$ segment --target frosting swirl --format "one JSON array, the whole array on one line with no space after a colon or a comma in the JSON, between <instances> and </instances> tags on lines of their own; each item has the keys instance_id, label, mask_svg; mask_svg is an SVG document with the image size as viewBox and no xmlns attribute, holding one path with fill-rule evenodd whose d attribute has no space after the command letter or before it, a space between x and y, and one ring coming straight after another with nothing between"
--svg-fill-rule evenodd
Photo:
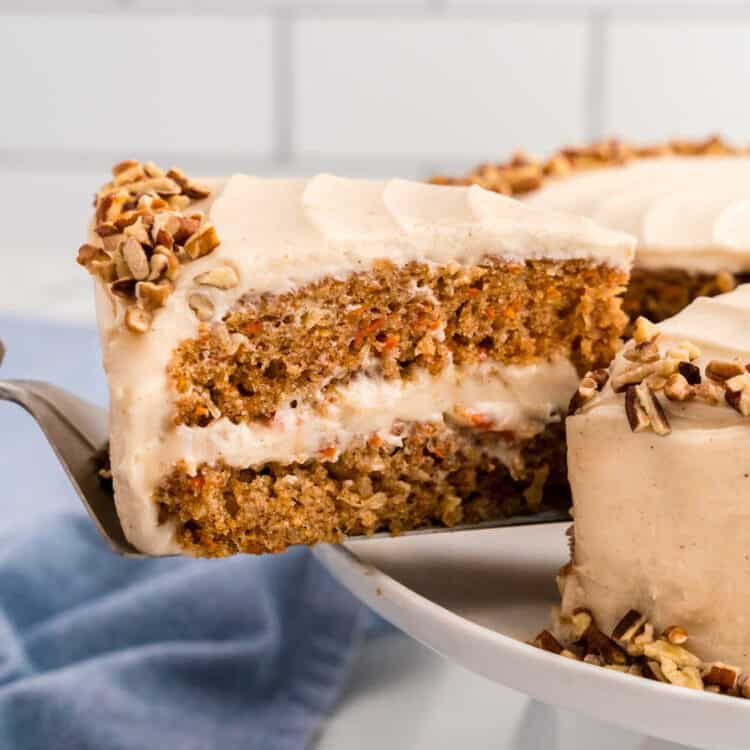
<instances>
[{"instance_id":1,"label":"frosting swirl","mask_svg":"<svg viewBox=\"0 0 750 750\"><path fill-rule=\"evenodd\" d=\"M720 270L736 272L750 269L750 156L727 155L695 157L678 156L638 160L621 165L577 173L565 179L552 182L527 197L526 203L536 207L575 212L588 217L605 226L632 234L638 239L636 265L647 269L682 268L697 272L714 273Z\"/></svg>"}]
</instances>

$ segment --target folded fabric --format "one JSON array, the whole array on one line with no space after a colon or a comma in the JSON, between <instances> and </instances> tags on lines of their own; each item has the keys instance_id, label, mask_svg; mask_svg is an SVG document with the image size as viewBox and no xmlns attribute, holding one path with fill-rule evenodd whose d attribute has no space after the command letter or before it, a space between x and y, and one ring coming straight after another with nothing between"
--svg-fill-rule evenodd
<instances>
[{"instance_id":1,"label":"folded fabric","mask_svg":"<svg viewBox=\"0 0 750 750\"><path fill-rule=\"evenodd\" d=\"M307 549L294 549L282 555L258 558L127 560L113 555L97 534L34 423L15 406L0 403L0 470L3 514L0 518L0 747L120 750L233 748L290 750L305 747L335 702L368 621L368 611L335 583ZM58 328L21 321L0 320L0 334L9 349L1 377L35 377L49 380L93 401L106 399L95 334L91 330Z\"/></svg>"}]
</instances>

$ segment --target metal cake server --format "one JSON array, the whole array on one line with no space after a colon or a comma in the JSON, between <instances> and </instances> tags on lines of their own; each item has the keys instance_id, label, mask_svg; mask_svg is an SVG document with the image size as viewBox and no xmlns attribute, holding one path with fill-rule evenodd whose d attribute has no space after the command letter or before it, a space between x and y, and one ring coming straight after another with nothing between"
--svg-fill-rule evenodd
<instances>
[{"instance_id":1,"label":"metal cake server","mask_svg":"<svg viewBox=\"0 0 750 750\"><path fill-rule=\"evenodd\" d=\"M100 478L101 456L108 443L108 422L107 411L49 383L31 380L0 380L0 399L13 402L21 406L36 420L49 442L78 495L101 534L115 553L133 558L148 557L136 549L126 538L115 509L113 493ZM406 536L569 521L571 516L564 510L548 510L537 514L514 516L480 524L445 527L431 527L405 532L401 536ZM368 536L347 537L347 540L361 540L391 536L387 531Z\"/></svg>"},{"instance_id":2,"label":"metal cake server","mask_svg":"<svg viewBox=\"0 0 750 750\"><path fill-rule=\"evenodd\" d=\"M127 541L115 509L113 495L99 476L101 462L98 458L106 448L108 440L108 419L106 410L48 383L31 380L0 380L0 400L12 401L24 408L38 423L98 530L116 553L130 557L144 557L141 553Z\"/></svg>"}]
</instances>

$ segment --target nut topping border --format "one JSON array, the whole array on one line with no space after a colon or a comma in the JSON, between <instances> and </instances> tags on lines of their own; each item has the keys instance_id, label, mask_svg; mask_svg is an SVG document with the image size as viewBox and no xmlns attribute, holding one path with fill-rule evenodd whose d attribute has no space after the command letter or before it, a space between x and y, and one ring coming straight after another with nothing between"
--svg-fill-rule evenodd
<instances>
[{"instance_id":1,"label":"nut topping border","mask_svg":"<svg viewBox=\"0 0 750 750\"><path fill-rule=\"evenodd\" d=\"M546 160L541 160L519 150L506 162L483 162L465 175L457 177L438 175L431 178L430 183L441 185L479 186L504 195L516 196L539 189L549 180L563 178L575 173L624 164L639 159L655 158L672 155L697 157L713 155L740 155L750 153L750 149L732 146L715 135L703 140L674 140L666 143L649 146L640 146L613 138L596 142L588 146L563 148Z\"/></svg>"},{"instance_id":2,"label":"nut topping border","mask_svg":"<svg viewBox=\"0 0 750 750\"><path fill-rule=\"evenodd\" d=\"M750 365L739 360L709 360L702 370L695 362L701 355L700 348L690 341L682 341L663 355L659 347L660 329L645 318L640 317L635 321L633 340L627 343L622 355L627 365L611 376L607 370L599 370L585 374L570 403L568 417L577 414L608 382L615 393L624 395L624 409L630 429L634 432L652 431L660 436L670 435L672 429L667 415L657 395L660 390L668 401L677 402L699 401L713 406L724 404L746 417L750 417Z\"/></svg>"},{"instance_id":3,"label":"nut topping border","mask_svg":"<svg viewBox=\"0 0 750 750\"><path fill-rule=\"evenodd\" d=\"M95 196L95 233L101 244L85 243L79 248L77 262L98 278L125 307L124 326L133 333L140 335L149 331L156 311L165 305L174 288L173 283L185 265L212 252L221 244L213 224L206 222L202 212L189 210L193 203L211 196L209 188L193 180L176 166L165 172L152 162L125 160L112 167L112 179Z\"/></svg>"},{"instance_id":4,"label":"nut topping border","mask_svg":"<svg viewBox=\"0 0 750 750\"><path fill-rule=\"evenodd\" d=\"M745 673L738 667L718 661L705 662L686 647L690 637L687 630L677 625L668 626L660 635L646 616L634 609L628 610L614 627L610 636L601 631L592 612L580 607L571 614L557 613L551 630L542 630L528 644L551 653L592 665L664 683L736 697L750 698L750 674Z\"/></svg>"}]
</instances>

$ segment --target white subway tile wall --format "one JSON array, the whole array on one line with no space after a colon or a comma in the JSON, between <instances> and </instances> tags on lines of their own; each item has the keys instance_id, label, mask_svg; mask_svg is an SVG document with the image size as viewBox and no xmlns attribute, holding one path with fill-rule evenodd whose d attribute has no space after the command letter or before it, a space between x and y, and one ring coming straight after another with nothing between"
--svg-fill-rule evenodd
<instances>
[{"instance_id":1,"label":"white subway tile wall","mask_svg":"<svg viewBox=\"0 0 750 750\"><path fill-rule=\"evenodd\" d=\"M0 101L4 102L0 146L7 150L136 152L160 151L245 152L263 157L273 148L273 98L272 21L268 18L147 17L100 15L79 17L7 16L0 19L0 70Z\"/></svg>"},{"instance_id":2,"label":"white subway tile wall","mask_svg":"<svg viewBox=\"0 0 750 750\"><path fill-rule=\"evenodd\" d=\"M603 120L606 131L627 133L633 137L645 140L665 138L677 131L687 137L700 137L715 130L741 142L750 142L750 108L744 94L750 81L750 27L745 23L706 20L702 23L678 22L625 22L615 25L609 33L607 74L604 95Z\"/></svg>"},{"instance_id":3,"label":"white subway tile wall","mask_svg":"<svg viewBox=\"0 0 750 750\"><path fill-rule=\"evenodd\" d=\"M561 141L578 141L585 137L585 93L586 29L584 22L559 22L397 18L373 20L299 20L293 28L291 109L295 118L291 152L302 155L342 154L350 158L396 156L405 159L464 159L468 161L501 155L505 143L519 143L535 150L549 150Z\"/></svg>"},{"instance_id":4,"label":"white subway tile wall","mask_svg":"<svg viewBox=\"0 0 750 750\"><path fill-rule=\"evenodd\" d=\"M613 134L645 140L722 132L741 142L750 142L750 111L742 98L750 76L750 2L743 0L261 0L0 0L0 200L7 218L0 253L18 265L38 259L35 275L0 275L0 310L89 318L88 283L70 260L84 233L90 197L113 161L132 156L180 164L196 173L247 171L279 176L328 171L356 175L422 177L436 171L463 171L481 159L501 159L519 147L543 154L560 144ZM49 303L55 293L64 301Z\"/></svg>"}]
</instances>

